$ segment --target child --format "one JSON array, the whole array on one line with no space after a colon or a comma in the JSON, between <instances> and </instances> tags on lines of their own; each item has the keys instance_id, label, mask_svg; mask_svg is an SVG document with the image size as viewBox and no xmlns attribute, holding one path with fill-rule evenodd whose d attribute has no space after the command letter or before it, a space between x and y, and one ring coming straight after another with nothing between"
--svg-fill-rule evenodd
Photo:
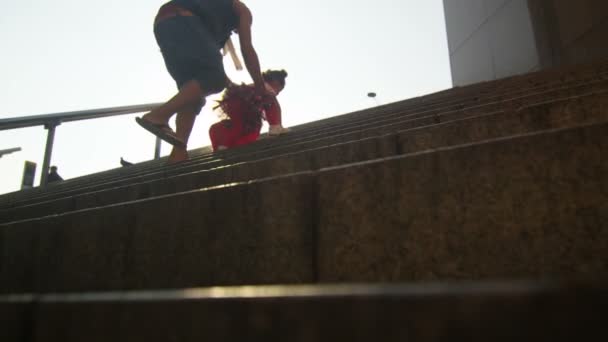
<instances>
[{"instance_id":1,"label":"child","mask_svg":"<svg viewBox=\"0 0 608 342\"><path fill-rule=\"evenodd\" d=\"M270 123L269 136L276 136L290 132L282 124L281 109L276 97L284 88L287 75L286 70L270 70L263 73L264 82L269 95L261 96L256 96L253 86L249 85L231 86L226 90L217 108L221 109L224 115L223 120L211 126L209 133L214 151L222 150L251 143L257 140L260 134L263 118Z\"/></svg>"}]
</instances>

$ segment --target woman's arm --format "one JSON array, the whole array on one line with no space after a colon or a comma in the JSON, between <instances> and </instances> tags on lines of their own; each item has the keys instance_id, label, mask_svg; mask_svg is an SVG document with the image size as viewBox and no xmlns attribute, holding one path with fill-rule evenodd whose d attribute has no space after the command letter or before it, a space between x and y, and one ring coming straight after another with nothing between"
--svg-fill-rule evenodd
<instances>
[{"instance_id":1,"label":"woman's arm","mask_svg":"<svg viewBox=\"0 0 608 342\"><path fill-rule=\"evenodd\" d=\"M265 94L264 83L262 75L258 56L253 46L252 41L251 27L252 25L252 16L251 12L245 4L238 0L234 0L233 5L236 12L239 18L238 32L241 50L247 69L254 82L257 94Z\"/></svg>"}]
</instances>

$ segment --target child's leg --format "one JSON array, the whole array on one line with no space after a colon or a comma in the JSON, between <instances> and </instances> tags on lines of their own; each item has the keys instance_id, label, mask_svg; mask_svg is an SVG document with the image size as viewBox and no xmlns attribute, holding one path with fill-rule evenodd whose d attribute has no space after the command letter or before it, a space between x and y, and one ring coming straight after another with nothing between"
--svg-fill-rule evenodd
<instances>
[{"instance_id":1,"label":"child's leg","mask_svg":"<svg viewBox=\"0 0 608 342\"><path fill-rule=\"evenodd\" d=\"M234 142L234 146L240 146L249 144L255 142L259 138L260 132L262 127L260 122L260 124L253 132L246 134L241 134Z\"/></svg>"},{"instance_id":2,"label":"child's leg","mask_svg":"<svg viewBox=\"0 0 608 342\"><path fill-rule=\"evenodd\" d=\"M259 132L254 132L240 137L233 143L233 147L236 146L240 146L249 144L255 142L258 138L260 134Z\"/></svg>"},{"instance_id":3,"label":"child's leg","mask_svg":"<svg viewBox=\"0 0 608 342\"><path fill-rule=\"evenodd\" d=\"M214 124L210 127L209 134L213 150L217 151L220 146L225 147L230 147L229 144L230 136L232 133L229 127L227 127L227 119L222 121Z\"/></svg>"},{"instance_id":4,"label":"child's leg","mask_svg":"<svg viewBox=\"0 0 608 342\"><path fill-rule=\"evenodd\" d=\"M217 152L218 146L224 146L223 143L223 138L221 130L222 128L222 124L223 123L219 122L210 126L209 133L212 149Z\"/></svg>"},{"instance_id":5,"label":"child's leg","mask_svg":"<svg viewBox=\"0 0 608 342\"><path fill-rule=\"evenodd\" d=\"M224 120L220 122L213 124L210 128L209 133L213 150L217 151L220 146L227 148L234 147L236 143L240 137L242 133L242 123L238 120Z\"/></svg>"}]
</instances>

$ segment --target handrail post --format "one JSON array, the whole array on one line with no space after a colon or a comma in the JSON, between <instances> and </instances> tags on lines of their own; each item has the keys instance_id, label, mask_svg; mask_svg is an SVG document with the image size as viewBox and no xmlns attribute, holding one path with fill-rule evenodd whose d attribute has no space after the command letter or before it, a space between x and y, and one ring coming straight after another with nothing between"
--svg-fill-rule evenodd
<instances>
[{"instance_id":1,"label":"handrail post","mask_svg":"<svg viewBox=\"0 0 608 342\"><path fill-rule=\"evenodd\" d=\"M46 124L44 126L48 131L47 135L47 139L46 143L45 152L41 174L40 186L47 186L47 179L49 171L52 154L54 142L55 134L56 127L61 124L57 121L53 121Z\"/></svg>"},{"instance_id":2,"label":"handrail post","mask_svg":"<svg viewBox=\"0 0 608 342\"><path fill-rule=\"evenodd\" d=\"M155 146L154 159L160 159L161 149L161 144L162 142L160 138L156 137L156 142Z\"/></svg>"}]
</instances>

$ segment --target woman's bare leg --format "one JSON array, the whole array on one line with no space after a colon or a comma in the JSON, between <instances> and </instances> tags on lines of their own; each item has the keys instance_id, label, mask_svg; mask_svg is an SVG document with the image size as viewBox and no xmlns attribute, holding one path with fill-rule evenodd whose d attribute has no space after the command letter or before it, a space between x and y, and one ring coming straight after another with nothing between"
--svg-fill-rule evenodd
<instances>
[{"instance_id":1,"label":"woman's bare leg","mask_svg":"<svg viewBox=\"0 0 608 342\"><path fill-rule=\"evenodd\" d=\"M172 116L177 113L192 111L192 108L198 106L201 100L203 93L201 86L197 80L191 80L183 85L179 90L178 94L164 104L143 116L143 119L156 124L167 124ZM188 135L192 128L192 127L189 128ZM194 122L194 116L191 120ZM183 123L187 124L188 120ZM187 139L182 141L186 142Z\"/></svg>"},{"instance_id":2,"label":"woman's bare leg","mask_svg":"<svg viewBox=\"0 0 608 342\"><path fill-rule=\"evenodd\" d=\"M200 112L202 106L201 98L199 98L199 103L179 112L176 118L176 134L178 138L184 142L186 146L180 147L174 146L169 157L169 163L174 163L184 161L188 159L187 149L187 145L196 117Z\"/></svg>"}]
</instances>

